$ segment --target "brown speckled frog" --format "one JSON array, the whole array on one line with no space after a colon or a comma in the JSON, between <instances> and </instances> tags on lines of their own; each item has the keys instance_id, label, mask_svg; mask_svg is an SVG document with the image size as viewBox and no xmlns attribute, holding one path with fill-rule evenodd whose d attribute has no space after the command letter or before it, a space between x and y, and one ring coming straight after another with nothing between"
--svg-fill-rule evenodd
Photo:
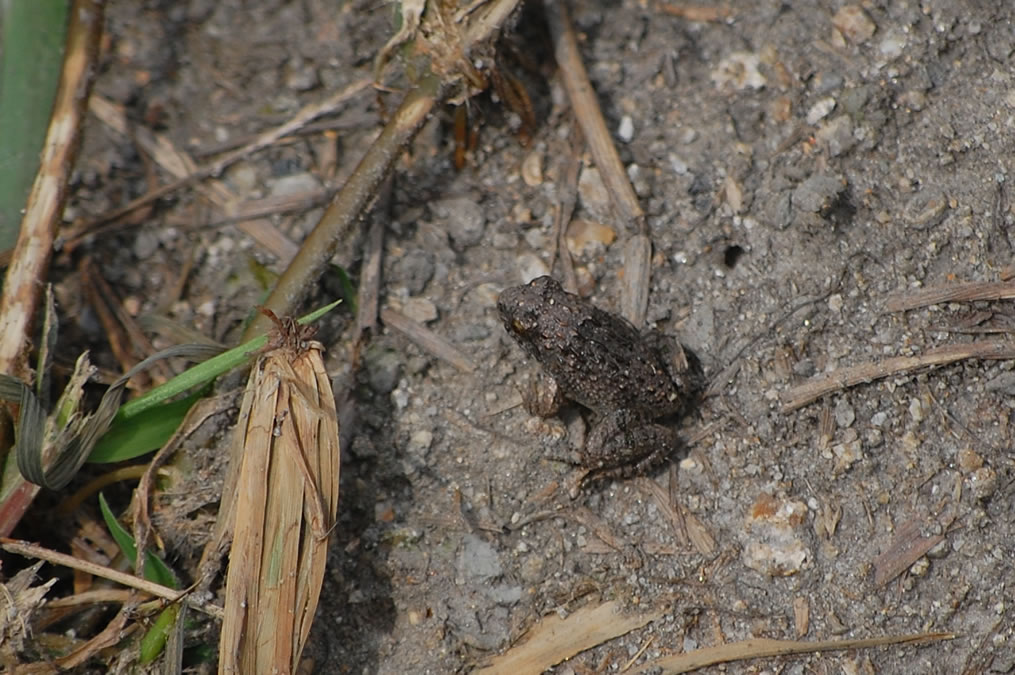
<instances>
[{"instance_id":1,"label":"brown speckled frog","mask_svg":"<svg viewBox=\"0 0 1015 675\"><path fill-rule=\"evenodd\" d=\"M642 473L668 458L679 445L677 431L659 422L661 418L680 416L700 391L702 379L692 355L693 367L680 347L655 331L639 332L625 319L600 309L576 295L567 292L550 276L542 276L525 285L504 289L498 300L498 309L508 332L556 383L560 395L591 410L597 418L575 463L586 469L581 481ZM537 412L544 415L555 413L555 404Z\"/></svg>"}]
</instances>

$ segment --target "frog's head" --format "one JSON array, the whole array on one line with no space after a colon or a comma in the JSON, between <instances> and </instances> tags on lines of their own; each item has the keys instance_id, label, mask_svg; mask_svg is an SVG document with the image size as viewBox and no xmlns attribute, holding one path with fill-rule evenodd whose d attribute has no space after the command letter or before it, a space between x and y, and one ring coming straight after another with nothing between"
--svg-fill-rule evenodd
<instances>
[{"instance_id":1,"label":"frog's head","mask_svg":"<svg viewBox=\"0 0 1015 675\"><path fill-rule=\"evenodd\" d=\"M557 295L563 293L560 284L550 276L541 276L524 285L506 288L498 298L498 309L507 331L523 344L538 336L542 318L547 312L548 306L553 304Z\"/></svg>"},{"instance_id":2,"label":"frog's head","mask_svg":"<svg viewBox=\"0 0 1015 675\"><path fill-rule=\"evenodd\" d=\"M528 286L519 286L505 289L498 298L498 309L506 330L518 340L524 341L532 337L533 333L538 328L538 297L533 295Z\"/></svg>"}]
</instances>

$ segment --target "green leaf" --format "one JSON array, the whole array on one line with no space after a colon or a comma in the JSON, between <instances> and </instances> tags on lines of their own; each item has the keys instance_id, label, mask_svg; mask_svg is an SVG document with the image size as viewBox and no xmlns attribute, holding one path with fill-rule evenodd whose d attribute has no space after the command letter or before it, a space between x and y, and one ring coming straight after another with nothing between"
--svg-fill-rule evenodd
<instances>
[{"instance_id":1,"label":"green leaf","mask_svg":"<svg viewBox=\"0 0 1015 675\"><path fill-rule=\"evenodd\" d=\"M195 387L203 385L247 361L267 344L267 337L263 335L211 358L189 369L166 383L123 405L117 414L117 419L128 419L163 402ZM299 319L299 324L306 324L316 320L338 305L342 301L335 301Z\"/></svg>"},{"instance_id":2,"label":"green leaf","mask_svg":"<svg viewBox=\"0 0 1015 675\"><path fill-rule=\"evenodd\" d=\"M205 387L197 392L185 398L145 410L138 414L126 419L116 418L108 431L97 442L88 459L89 463L108 463L129 460L160 448L171 438L186 416L191 407L207 393L209 387Z\"/></svg>"},{"instance_id":3,"label":"green leaf","mask_svg":"<svg viewBox=\"0 0 1015 675\"><path fill-rule=\"evenodd\" d=\"M0 144L0 251L12 248L19 232L22 211L39 167L39 159L50 117L61 71L69 5L69 0L17 0L0 3L0 28L2 32L2 58L0 62Z\"/></svg>"},{"instance_id":4,"label":"green leaf","mask_svg":"<svg viewBox=\"0 0 1015 675\"><path fill-rule=\"evenodd\" d=\"M115 517L101 492L99 498L100 507L106 526L132 568L137 558L137 551L135 542L132 536ZM146 551L144 570L144 579L174 589L178 588L175 575L169 567L157 556L150 551Z\"/></svg>"},{"instance_id":5,"label":"green leaf","mask_svg":"<svg viewBox=\"0 0 1015 675\"><path fill-rule=\"evenodd\" d=\"M345 269L341 266L332 264L331 269L338 277L341 285L342 295L349 306L349 311L355 315L357 311L358 303L358 291Z\"/></svg>"},{"instance_id":6,"label":"green leaf","mask_svg":"<svg viewBox=\"0 0 1015 675\"><path fill-rule=\"evenodd\" d=\"M180 604L172 604L162 611L142 638L140 644L139 663L144 664L150 664L161 655L171 632L175 629L181 608Z\"/></svg>"},{"instance_id":7,"label":"green leaf","mask_svg":"<svg viewBox=\"0 0 1015 675\"><path fill-rule=\"evenodd\" d=\"M266 266L261 263L255 258L251 257L248 261L248 266L256 281L260 287L264 290L265 294L274 286L278 278L278 274L273 272Z\"/></svg>"}]
</instances>

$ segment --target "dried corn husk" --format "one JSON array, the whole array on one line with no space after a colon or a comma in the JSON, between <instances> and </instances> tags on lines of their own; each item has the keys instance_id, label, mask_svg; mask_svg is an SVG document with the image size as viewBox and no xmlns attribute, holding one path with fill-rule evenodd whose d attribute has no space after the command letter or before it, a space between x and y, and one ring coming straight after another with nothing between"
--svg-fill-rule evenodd
<instances>
[{"instance_id":1,"label":"dried corn husk","mask_svg":"<svg viewBox=\"0 0 1015 675\"><path fill-rule=\"evenodd\" d=\"M339 439L335 402L318 343L308 341L307 329L291 321L277 321L280 334L256 363L248 381L234 443L243 444L231 456L242 457L232 507L219 516L236 515L226 589L225 617L220 643L219 673L291 673L295 670L314 617L325 570L328 534L336 518L339 484Z\"/></svg>"}]
</instances>

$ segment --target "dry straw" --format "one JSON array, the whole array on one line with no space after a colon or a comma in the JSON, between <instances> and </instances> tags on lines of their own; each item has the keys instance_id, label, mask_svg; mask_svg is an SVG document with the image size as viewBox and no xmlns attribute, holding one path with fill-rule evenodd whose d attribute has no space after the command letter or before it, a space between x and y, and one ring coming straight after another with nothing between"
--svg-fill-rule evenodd
<instances>
[{"instance_id":1,"label":"dry straw","mask_svg":"<svg viewBox=\"0 0 1015 675\"><path fill-rule=\"evenodd\" d=\"M258 359L248 381L234 442L242 445L231 456L242 457L230 506L219 517L236 517L226 588L226 608L220 644L219 672L224 673L294 673L315 614L326 565L328 536L336 517L339 488L339 432L334 398L321 355L323 346L310 340L314 332L290 319L280 320L269 312L278 332Z\"/></svg>"}]
</instances>

